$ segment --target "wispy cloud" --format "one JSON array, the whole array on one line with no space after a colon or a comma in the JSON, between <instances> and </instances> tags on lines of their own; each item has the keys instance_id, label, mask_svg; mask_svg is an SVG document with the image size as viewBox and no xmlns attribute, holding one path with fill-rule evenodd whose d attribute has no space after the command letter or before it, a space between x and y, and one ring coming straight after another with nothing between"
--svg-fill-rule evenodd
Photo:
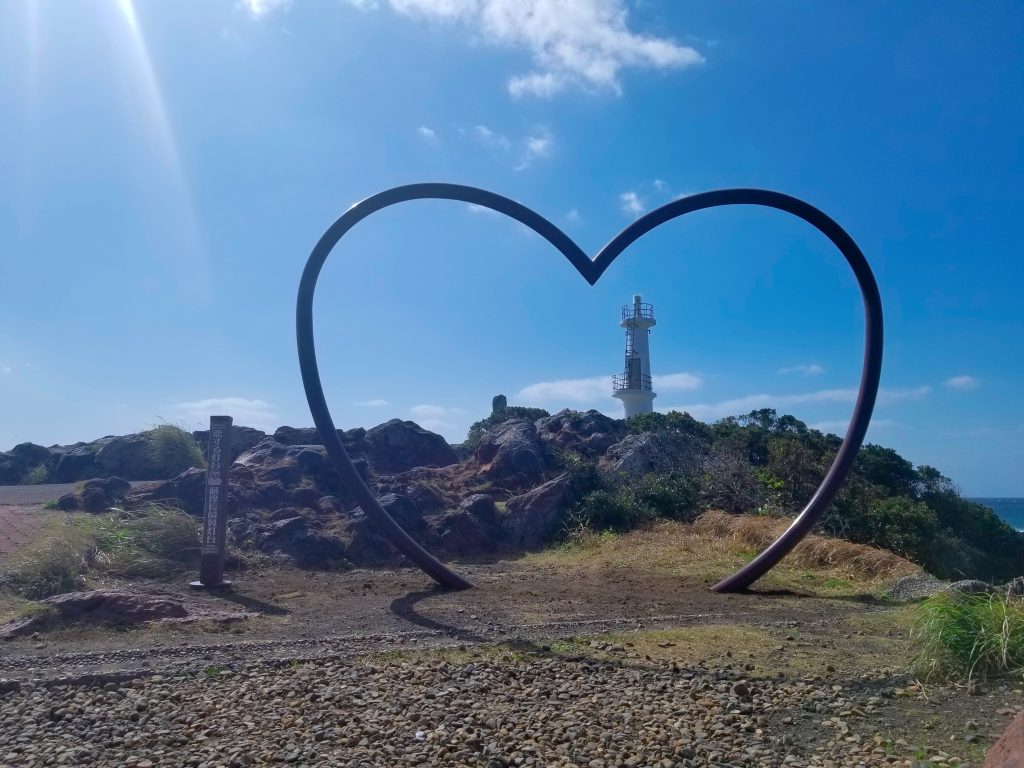
<instances>
[{"instance_id":1,"label":"wispy cloud","mask_svg":"<svg viewBox=\"0 0 1024 768\"><path fill-rule=\"evenodd\" d=\"M494 130L485 125L477 125L472 130L475 137L484 145L490 147L495 147L507 150L511 148L511 142L504 134Z\"/></svg>"},{"instance_id":2,"label":"wispy cloud","mask_svg":"<svg viewBox=\"0 0 1024 768\"><path fill-rule=\"evenodd\" d=\"M229 397L209 398L196 401L175 403L174 407L182 416L192 422L206 423L211 415L228 415L234 417L234 423L262 429L268 429L274 427L273 420L276 416L272 404L260 399L249 399L240 397L228 396Z\"/></svg>"},{"instance_id":3,"label":"wispy cloud","mask_svg":"<svg viewBox=\"0 0 1024 768\"><path fill-rule=\"evenodd\" d=\"M518 402L534 403L588 404L610 399L612 392L612 376L606 375L575 379L566 379L535 383L521 389L515 397ZM653 386L656 391L684 391L698 389L702 383L701 377L695 374L680 372L653 377Z\"/></svg>"},{"instance_id":4,"label":"wispy cloud","mask_svg":"<svg viewBox=\"0 0 1024 768\"><path fill-rule=\"evenodd\" d=\"M682 372L662 375L654 375L652 378L652 384L656 391L686 391L698 389L702 385L703 381L702 376L690 373Z\"/></svg>"},{"instance_id":5,"label":"wispy cloud","mask_svg":"<svg viewBox=\"0 0 1024 768\"><path fill-rule=\"evenodd\" d=\"M516 166L516 170L523 170L529 167L535 160L546 157L551 154L553 142L552 134L546 127L540 126L532 133L526 136L523 142L523 153L520 163Z\"/></svg>"},{"instance_id":6,"label":"wispy cloud","mask_svg":"<svg viewBox=\"0 0 1024 768\"><path fill-rule=\"evenodd\" d=\"M467 203L466 206L470 213L477 215L490 215L495 216L499 215L499 212L489 207L480 205L473 203Z\"/></svg>"},{"instance_id":7,"label":"wispy cloud","mask_svg":"<svg viewBox=\"0 0 1024 768\"><path fill-rule=\"evenodd\" d=\"M355 401L354 405L361 407L370 407L372 408L389 406L389 401L382 399L370 399L363 401Z\"/></svg>"},{"instance_id":8,"label":"wispy cloud","mask_svg":"<svg viewBox=\"0 0 1024 768\"><path fill-rule=\"evenodd\" d=\"M627 215L637 218L646 211L646 205L640 197L635 191L628 191L620 194L619 197L620 209Z\"/></svg>"},{"instance_id":9,"label":"wispy cloud","mask_svg":"<svg viewBox=\"0 0 1024 768\"><path fill-rule=\"evenodd\" d=\"M828 389L796 394L755 394L714 403L701 403L679 406L674 409L684 411L701 420L710 421L729 416L741 415L762 408L785 408L799 405L829 403L851 404L856 400L857 390L852 388ZM931 393L931 387L926 385L914 388L898 389L881 388L877 400L880 406L902 401L921 399Z\"/></svg>"},{"instance_id":10,"label":"wispy cloud","mask_svg":"<svg viewBox=\"0 0 1024 768\"><path fill-rule=\"evenodd\" d=\"M420 125L416 130L417 134L425 141L430 144L437 144L439 141L438 136L435 130L425 125Z\"/></svg>"},{"instance_id":11,"label":"wispy cloud","mask_svg":"<svg viewBox=\"0 0 1024 768\"><path fill-rule=\"evenodd\" d=\"M844 436L849 425L849 419L843 420L829 420L817 422L808 426L822 432L835 434L839 436ZM882 429L903 429L905 425L897 421L889 419L872 419L870 423L870 428L875 430Z\"/></svg>"},{"instance_id":12,"label":"wispy cloud","mask_svg":"<svg viewBox=\"0 0 1024 768\"><path fill-rule=\"evenodd\" d=\"M432 404L420 404L410 408L409 412L415 422L425 429L441 433L451 433L456 429L462 417L465 413L464 409L456 407L450 407Z\"/></svg>"},{"instance_id":13,"label":"wispy cloud","mask_svg":"<svg viewBox=\"0 0 1024 768\"><path fill-rule=\"evenodd\" d=\"M7 375L11 375L13 372L13 367L7 364L0 366L0 374Z\"/></svg>"},{"instance_id":14,"label":"wispy cloud","mask_svg":"<svg viewBox=\"0 0 1024 768\"><path fill-rule=\"evenodd\" d=\"M976 377L968 375L959 375L950 378L945 381L945 386L951 389L962 391L968 391L976 389L981 385L981 380Z\"/></svg>"},{"instance_id":15,"label":"wispy cloud","mask_svg":"<svg viewBox=\"0 0 1024 768\"><path fill-rule=\"evenodd\" d=\"M580 213L578 209L573 208L565 215L565 219L568 223L573 224L577 224L581 222L582 218Z\"/></svg>"},{"instance_id":16,"label":"wispy cloud","mask_svg":"<svg viewBox=\"0 0 1024 768\"><path fill-rule=\"evenodd\" d=\"M247 11L253 16L257 18L261 17L271 12L279 10L286 10L291 4L291 0L239 0L238 5Z\"/></svg>"},{"instance_id":17,"label":"wispy cloud","mask_svg":"<svg viewBox=\"0 0 1024 768\"><path fill-rule=\"evenodd\" d=\"M529 52L534 64L534 70L508 78L506 86L512 97L532 96L550 98L570 88L622 93L621 72L627 68L664 70L683 69L703 63L704 57L695 49L666 38L634 32L630 29L628 8L625 0L389 0L389 5L395 12L411 18L464 25L479 39L494 46L523 49ZM374 0L345 0L350 5L366 11L379 5Z\"/></svg>"},{"instance_id":18,"label":"wispy cloud","mask_svg":"<svg viewBox=\"0 0 1024 768\"><path fill-rule=\"evenodd\" d=\"M826 369L820 365L812 363L813 364L804 364L781 368L778 373L783 375L790 374L799 374L807 376L814 376L824 374Z\"/></svg>"}]
</instances>

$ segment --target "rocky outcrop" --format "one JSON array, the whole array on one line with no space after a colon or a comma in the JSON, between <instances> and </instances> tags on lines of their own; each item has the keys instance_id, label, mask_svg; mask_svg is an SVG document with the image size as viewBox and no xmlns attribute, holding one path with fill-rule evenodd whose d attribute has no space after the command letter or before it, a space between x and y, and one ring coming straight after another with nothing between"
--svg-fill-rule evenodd
<instances>
[{"instance_id":1,"label":"rocky outcrop","mask_svg":"<svg viewBox=\"0 0 1024 768\"><path fill-rule=\"evenodd\" d=\"M635 478L650 472L664 472L695 467L699 456L698 447L690 436L683 434L671 434L642 433L627 436L617 443L611 446L601 458L598 466L602 472L627 478Z\"/></svg>"},{"instance_id":2,"label":"rocky outcrop","mask_svg":"<svg viewBox=\"0 0 1024 768\"><path fill-rule=\"evenodd\" d=\"M390 474L403 472L418 467L442 467L457 463L458 458L454 450L443 437L420 427L415 422L392 419L365 432L364 438L370 463L377 474Z\"/></svg>"},{"instance_id":3,"label":"rocky outcrop","mask_svg":"<svg viewBox=\"0 0 1024 768\"><path fill-rule=\"evenodd\" d=\"M23 482L29 472L40 466L46 466L50 458L50 450L42 446L31 443L22 443L17 445L8 452L0 455L0 484L11 485Z\"/></svg>"},{"instance_id":4,"label":"rocky outcrop","mask_svg":"<svg viewBox=\"0 0 1024 768\"><path fill-rule=\"evenodd\" d=\"M484 432L475 451L474 457L479 475L506 487L513 488L527 487L541 478L545 469L545 455L535 425L524 419L512 419Z\"/></svg>"},{"instance_id":5,"label":"rocky outcrop","mask_svg":"<svg viewBox=\"0 0 1024 768\"><path fill-rule=\"evenodd\" d=\"M253 447L266 437L266 433L260 430L245 426L233 425L231 432L231 447L230 460L234 461L239 456ZM202 430L191 433L204 456L208 453L209 430Z\"/></svg>"},{"instance_id":6,"label":"rocky outcrop","mask_svg":"<svg viewBox=\"0 0 1024 768\"><path fill-rule=\"evenodd\" d=\"M984 768L1024 768L1024 711L1017 714L997 741L988 751L985 757Z\"/></svg>"},{"instance_id":7,"label":"rocky outcrop","mask_svg":"<svg viewBox=\"0 0 1024 768\"><path fill-rule=\"evenodd\" d=\"M507 501L505 512L500 515L498 523L501 534L501 541L509 548L519 550L534 548L550 538L554 531L569 499L570 489L569 473L565 473L523 494L511 498Z\"/></svg>"},{"instance_id":8,"label":"rocky outcrop","mask_svg":"<svg viewBox=\"0 0 1024 768\"><path fill-rule=\"evenodd\" d=\"M595 410L579 412L566 409L550 416L537 420L536 427L540 440L551 449L572 450L591 458L602 455L608 448L625 437L628 431L622 421L613 419Z\"/></svg>"},{"instance_id":9,"label":"rocky outcrop","mask_svg":"<svg viewBox=\"0 0 1024 768\"><path fill-rule=\"evenodd\" d=\"M73 622L99 622L115 624L130 624L154 621L223 620L235 620L247 618L249 614L235 611L227 612L212 610L204 606L187 604L181 596L171 593L150 590L110 589L100 589L89 591L68 593L41 600L44 610L30 617L14 621L0 627L0 637L11 638L26 635L57 624Z\"/></svg>"}]
</instances>

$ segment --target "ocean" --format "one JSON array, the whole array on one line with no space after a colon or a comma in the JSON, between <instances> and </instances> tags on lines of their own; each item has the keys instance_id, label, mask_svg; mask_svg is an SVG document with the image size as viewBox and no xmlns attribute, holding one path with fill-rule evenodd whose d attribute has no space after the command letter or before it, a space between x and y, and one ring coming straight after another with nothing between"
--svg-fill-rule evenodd
<instances>
[{"instance_id":1,"label":"ocean","mask_svg":"<svg viewBox=\"0 0 1024 768\"><path fill-rule=\"evenodd\" d=\"M1019 531L1024 531L1024 498L972 498L968 500L987 506L994 510L997 515Z\"/></svg>"}]
</instances>

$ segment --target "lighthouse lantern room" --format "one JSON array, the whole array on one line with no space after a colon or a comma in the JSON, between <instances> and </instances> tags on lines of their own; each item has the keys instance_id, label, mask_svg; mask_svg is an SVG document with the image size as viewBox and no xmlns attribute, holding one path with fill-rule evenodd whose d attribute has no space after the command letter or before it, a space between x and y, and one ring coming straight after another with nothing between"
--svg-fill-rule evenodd
<instances>
[{"instance_id":1,"label":"lighthouse lantern room","mask_svg":"<svg viewBox=\"0 0 1024 768\"><path fill-rule=\"evenodd\" d=\"M657 396L652 390L650 364L649 341L650 328L656 324L652 305L643 303L640 294L633 296L633 304L623 306L620 324L625 330L626 337L625 361L623 374L613 377L613 396L621 400L624 405L626 418L639 414L653 412L653 399Z\"/></svg>"}]
</instances>

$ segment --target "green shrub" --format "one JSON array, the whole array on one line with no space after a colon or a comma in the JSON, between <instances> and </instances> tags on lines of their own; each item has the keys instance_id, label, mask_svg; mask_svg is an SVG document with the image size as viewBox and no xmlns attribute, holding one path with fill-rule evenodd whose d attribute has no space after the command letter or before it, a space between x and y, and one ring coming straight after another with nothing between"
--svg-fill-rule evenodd
<instances>
[{"instance_id":1,"label":"green shrub","mask_svg":"<svg viewBox=\"0 0 1024 768\"><path fill-rule=\"evenodd\" d=\"M49 471L44 464L39 464L28 471L21 479L21 484L28 485L33 485L46 484L49 479Z\"/></svg>"},{"instance_id":2,"label":"green shrub","mask_svg":"<svg viewBox=\"0 0 1024 768\"><path fill-rule=\"evenodd\" d=\"M517 406L507 406L485 418L472 424L468 432L467 437L461 447L464 454L471 455L475 450L483 434L486 430L510 420L520 418L531 421L550 416L549 412L540 408Z\"/></svg>"},{"instance_id":3,"label":"green shrub","mask_svg":"<svg viewBox=\"0 0 1024 768\"><path fill-rule=\"evenodd\" d=\"M1024 599L993 595L979 595L955 592L939 594L928 599L920 606L913 633L923 645L913 667L922 678L957 679L983 678L1008 675L1024 679Z\"/></svg>"},{"instance_id":4,"label":"green shrub","mask_svg":"<svg viewBox=\"0 0 1024 768\"><path fill-rule=\"evenodd\" d=\"M598 530L627 531L647 524L658 518L667 518L690 521L696 518L699 492L695 478L679 472L647 474L633 481L616 485L606 482L585 494L580 500L571 506L567 516L567 528L578 529L582 527Z\"/></svg>"},{"instance_id":5,"label":"green shrub","mask_svg":"<svg viewBox=\"0 0 1024 768\"><path fill-rule=\"evenodd\" d=\"M190 432L179 426L172 424L162 424L146 432L146 449L150 460L162 477L174 477L192 467L205 468L205 461L202 451Z\"/></svg>"}]
</instances>

